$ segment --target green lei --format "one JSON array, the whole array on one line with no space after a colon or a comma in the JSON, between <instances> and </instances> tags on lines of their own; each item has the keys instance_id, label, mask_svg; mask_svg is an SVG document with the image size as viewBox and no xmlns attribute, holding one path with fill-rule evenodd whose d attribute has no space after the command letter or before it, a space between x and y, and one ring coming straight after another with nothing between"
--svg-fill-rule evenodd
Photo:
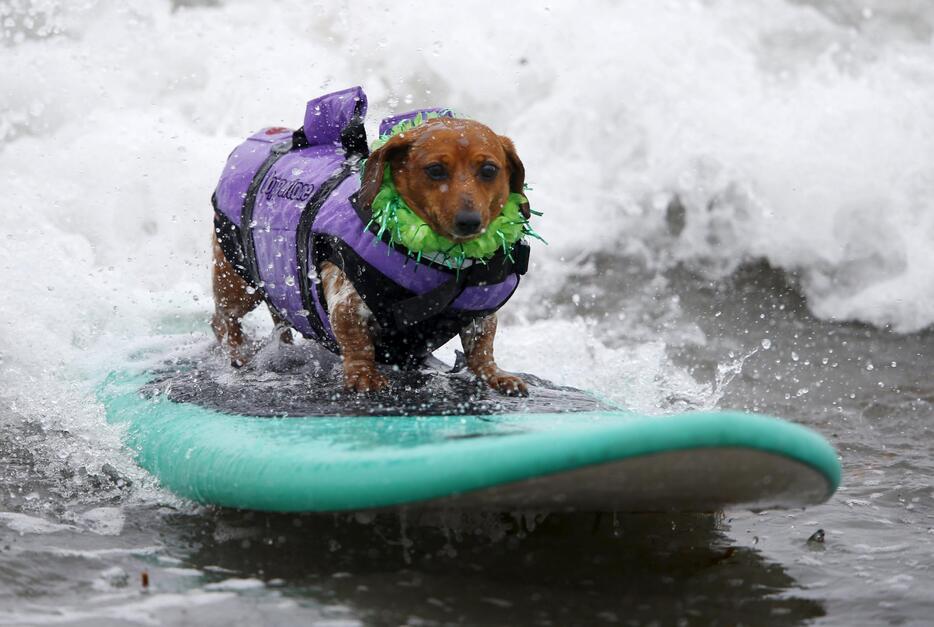
<instances>
[{"instance_id":1,"label":"green lei","mask_svg":"<svg viewBox=\"0 0 934 627\"><path fill-rule=\"evenodd\" d=\"M468 259L486 262L502 249L507 258L512 259L512 246L526 235L544 241L532 228L520 209L521 205L528 202L524 195L517 193L510 193L499 215L480 236L465 242L457 243L437 233L409 207L398 192L392 178L388 165L384 171L382 185L371 206L372 217L366 227L378 226L377 236L381 238L388 232L391 245L398 244L406 248L411 256L421 261L423 256L452 269L460 269ZM373 150L384 144L393 135L415 127L430 119L440 117L437 112L430 112L425 115L419 114L413 119L402 121L373 143Z\"/></svg>"}]
</instances>

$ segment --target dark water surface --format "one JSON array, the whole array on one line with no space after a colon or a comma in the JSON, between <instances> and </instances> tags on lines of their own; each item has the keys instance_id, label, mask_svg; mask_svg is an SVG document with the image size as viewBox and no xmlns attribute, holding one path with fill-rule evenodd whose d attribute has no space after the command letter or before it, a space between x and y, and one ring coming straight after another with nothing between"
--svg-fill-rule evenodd
<instances>
[{"instance_id":1,"label":"dark water surface","mask_svg":"<svg viewBox=\"0 0 934 627\"><path fill-rule=\"evenodd\" d=\"M95 474L55 465L54 455L37 444L49 435L29 419L17 421L14 406L0 443L3 464L0 533L0 624L225 624L420 625L757 624L925 624L934 608L934 490L932 483L934 384L929 377L933 334L897 335L863 326L813 320L786 276L761 265L744 268L727 282L712 283L680 269L655 278L633 265L608 258L594 260L600 271L576 279L579 313L595 321L605 342L623 345L648 332L665 338L671 358L700 381L724 381L719 405L784 416L819 430L840 450L844 467L843 487L829 503L803 511L727 512L721 516L493 513L470 515L271 515L193 507L188 504L137 498L129 479L112 467ZM625 311L639 322L628 327L606 312ZM736 376L724 377L724 354L736 357L727 367ZM670 398L671 407L685 407L684 399ZM824 542L807 540L822 528ZM556 305L554 315L571 315Z\"/></svg>"}]
</instances>

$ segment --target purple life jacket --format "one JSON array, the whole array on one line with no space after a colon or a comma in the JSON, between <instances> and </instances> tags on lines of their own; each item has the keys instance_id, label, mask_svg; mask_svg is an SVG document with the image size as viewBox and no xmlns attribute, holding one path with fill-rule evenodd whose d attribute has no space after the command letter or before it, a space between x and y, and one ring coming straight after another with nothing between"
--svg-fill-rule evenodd
<instances>
[{"instance_id":1,"label":"purple life jacket","mask_svg":"<svg viewBox=\"0 0 934 627\"><path fill-rule=\"evenodd\" d=\"M231 152L212 198L217 237L225 256L241 277L261 293L268 304L297 331L339 353L328 317L327 306L319 276L322 262L331 261L343 270L375 317L378 327L376 345L378 361L406 366L416 365L475 319L494 313L510 298L528 267L528 244L520 240L508 256L502 250L486 262L473 262L457 271L424 258L417 260L403 247L390 244L388 234L378 237L378 227L370 225L371 208L356 204L361 160L369 156L363 122L368 102L360 86L318 97L308 102L303 126L294 131L284 128L266 128L251 136ZM418 110L382 120L379 131L383 136L397 123L427 111L452 116L448 110Z\"/></svg>"}]
</instances>

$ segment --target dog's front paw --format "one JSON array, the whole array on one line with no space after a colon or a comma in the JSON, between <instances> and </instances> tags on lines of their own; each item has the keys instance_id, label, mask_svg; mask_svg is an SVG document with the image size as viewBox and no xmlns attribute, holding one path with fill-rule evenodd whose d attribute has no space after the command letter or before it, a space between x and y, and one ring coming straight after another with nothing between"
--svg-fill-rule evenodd
<instances>
[{"instance_id":1,"label":"dog's front paw","mask_svg":"<svg viewBox=\"0 0 934 627\"><path fill-rule=\"evenodd\" d=\"M248 350L243 346L235 346L230 348L229 352L230 364L234 369L239 369L248 364L251 356Z\"/></svg>"},{"instance_id":2,"label":"dog's front paw","mask_svg":"<svg viewBox=\"0 0 934 627\"><path fill-rule=\"evenodd\" d=\"M345 369L344 382L346 389L360 393L378 391L387 387L389 382L387 378L374 367L363 368Z\"/></svg>"},{"instance_id":3,"label":"dog's front paw","mask_svg":"<svg viewBox=\"0 0 934 627\"><path fill-rule=\"evenodd\" d=\"M529 394L527 384L520 377L497 369L495 373L482 377L491 388L507 396L527 397Z\"/></svg>"}]
</instances>

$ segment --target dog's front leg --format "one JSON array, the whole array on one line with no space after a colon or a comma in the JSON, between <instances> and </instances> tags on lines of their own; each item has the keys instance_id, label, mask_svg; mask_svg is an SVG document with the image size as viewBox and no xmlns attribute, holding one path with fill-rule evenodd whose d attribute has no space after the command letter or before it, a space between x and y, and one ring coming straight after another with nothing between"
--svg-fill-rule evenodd
<instances>
[{"instance_id":1,"label":"dog's front leg","mask_svg":"<svg viewBox=\"0 0 934 627\"><path fill-rule=\"evenodd\" d=\"M493 352L493 344L497 326L497 319L495 313L484 318L474 321L459 333L466 357L468 369L479 377L495 390L510 396L528 396L527 384L519 377L501 370L495 362Z\"/></svg>"},{"instance_id":2,"label":"dog's front leg","mask_svg":"<svg viewBox=\"0 0 934 627\"><path fill-rule=\"evenodd\" d=\"M370 329L370 321L372 314L343 272L334 263L326 262L322 265L321 278L327 303L330 325L341 351L345 388L359 392L377 391L388 385L388 379L377 370L375 359L375 348Z\"/></svg>"}]
</instances>

